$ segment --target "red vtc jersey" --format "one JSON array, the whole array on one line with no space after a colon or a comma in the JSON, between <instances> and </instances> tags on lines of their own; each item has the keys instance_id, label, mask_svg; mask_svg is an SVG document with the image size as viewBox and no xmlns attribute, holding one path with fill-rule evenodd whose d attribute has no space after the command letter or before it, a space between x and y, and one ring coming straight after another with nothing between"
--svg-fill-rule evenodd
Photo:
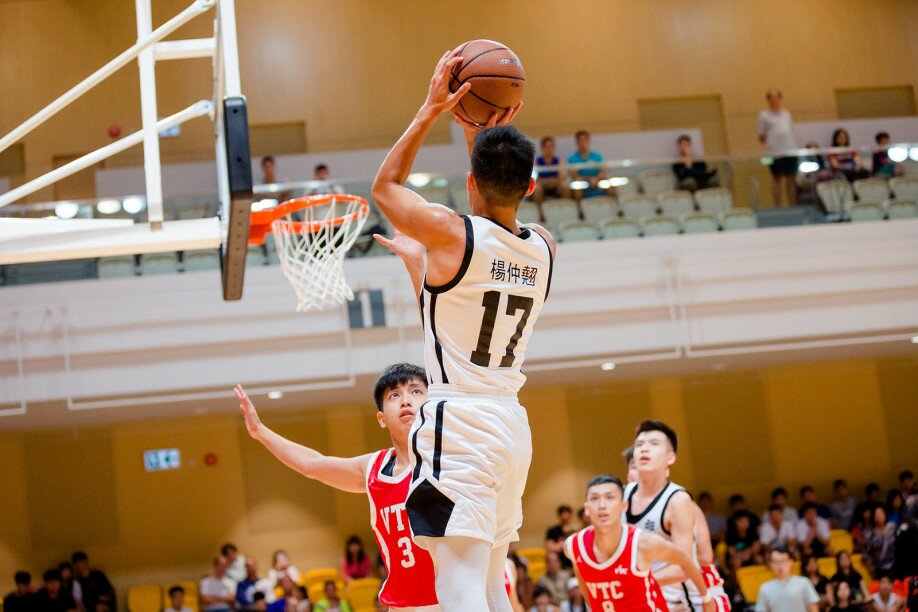
<instances>
[{"instance_id":1,"label":"red vtc jersey","mask_svg":"<svg viewBox=\"0 0 918 612\"><path fill-rule=\"evenodd\" d=\"M382 473L383 467L394 458L394 448L373 453L367 469L367 494L370 502L371 524L389 576L382 587L379 598L381 603L394 607L411 607L430 606L438 603L435 590L435 578L432 560L427 552L412 541L405 504L412 470L406 468L403 473L389 476Z\"/></svg>"},{"instance_id":2,"label":"red vtc jersey","mask_svg":"<svg viewBox=\"0 0 918 612\"><path fill-rule=\"evenodd\" d=\"M642 572L637 569L638 543L642 530L631 525L623 527L623 534L617 549L610 558L601 563L596 560L594 549L595 530L591 526L570 536L565 543L565 552L575 564L586 589L584 594L592 611L597 612L669 612L660 588L649 569Z\"/></svg>"}]
</instances>

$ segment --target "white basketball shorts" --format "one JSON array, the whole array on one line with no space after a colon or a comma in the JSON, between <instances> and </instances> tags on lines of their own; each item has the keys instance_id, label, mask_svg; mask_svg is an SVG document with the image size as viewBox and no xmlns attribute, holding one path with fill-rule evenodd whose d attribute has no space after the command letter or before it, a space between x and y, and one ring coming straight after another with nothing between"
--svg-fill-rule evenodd
<instances>
[{"instance_id":1,"label":"white basketball shorts","mask_svg":"<svg viewBox=\"0 0 918 612\"><path fill-rule=\"evenodd\" d=\"M409 436L410 454L412 458L412 480L406 505L411 529L416 540L423 548L426 537L462 536L480 539L498 547L519 539L518 530L522 523L522 497L532 456L531 434L526 412L514 394L481 393L469 388L452 385L431 385L428 391L428 400L417 415Z\"/></svg>"}]
</instances>

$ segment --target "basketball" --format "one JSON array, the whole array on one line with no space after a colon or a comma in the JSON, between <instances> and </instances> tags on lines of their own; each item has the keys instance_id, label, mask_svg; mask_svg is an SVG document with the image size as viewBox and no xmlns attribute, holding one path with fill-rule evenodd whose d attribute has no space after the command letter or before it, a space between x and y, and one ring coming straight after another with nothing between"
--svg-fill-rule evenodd
<instances>
[{"instance_id":1,"label":"basketball","mask_svg":"<svg viewBox=\"0 0 918 612\"><path fill-rule=\"evenodd\" d=\"M478 125L485 125L493 113L497 113L499 118L505 112L518 104L523 98L525 87L525 78L523 65L515 53L505 45L491 40L479 39L464 43L459 49L464 61L453 69L453 76L450 82L450 89L453 93L466 82L471 82L471 88L460 100L454 110L464 119Z\"/></svg>"}]
</instances>

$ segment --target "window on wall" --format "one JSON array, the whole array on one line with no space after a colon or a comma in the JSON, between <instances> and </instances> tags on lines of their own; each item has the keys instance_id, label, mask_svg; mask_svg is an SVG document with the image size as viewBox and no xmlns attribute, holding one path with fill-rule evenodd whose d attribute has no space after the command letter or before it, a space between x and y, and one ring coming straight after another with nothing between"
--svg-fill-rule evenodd
<instances>
[{"instance_id":1,"label":"window on wall","mask_svg":"<svg viewBox=\"0 0 918 612\"><path fill-rule=\"evenodd\" d=\"M870 88L844 89L835 90L836 103L839 119L849 119L883 117L911 116L916 114L916 108L914 88L910 85L902 86Z\"/></svg>"},{"instance_id":2,"label":"window on wall","mask_svg":"<svg viewBox=\"0 0 918 612\"><path fill-rule=\"evenodd\" d=\"M306 130L304 121L293 123L279 123L255 125L250 125L250 141L251 153L253 157L261 157L267 155L297 154L306 152Z\"/></svg>"}]
</instances>

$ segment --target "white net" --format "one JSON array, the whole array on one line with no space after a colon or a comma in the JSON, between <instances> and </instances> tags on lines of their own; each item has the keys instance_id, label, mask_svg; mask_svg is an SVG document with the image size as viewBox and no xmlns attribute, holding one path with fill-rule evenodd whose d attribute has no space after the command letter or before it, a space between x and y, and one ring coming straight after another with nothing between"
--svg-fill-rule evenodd
<instances>
[{"instance_id":1,"label":"white net","mask_svg":"<svg viewBox=\"0 0 918 612\"><path fill-rule=\"evenodd\" d=\"M354 294L344 278L343 261L346 254L359 235L366 220L367 206L361 198L330 196L330 202L317 205L312 205L290 213L274 221L271 226L282 270L295 290L297 297L297 311L320 310L354 298Z\"/></svg>"}]
</instances>

